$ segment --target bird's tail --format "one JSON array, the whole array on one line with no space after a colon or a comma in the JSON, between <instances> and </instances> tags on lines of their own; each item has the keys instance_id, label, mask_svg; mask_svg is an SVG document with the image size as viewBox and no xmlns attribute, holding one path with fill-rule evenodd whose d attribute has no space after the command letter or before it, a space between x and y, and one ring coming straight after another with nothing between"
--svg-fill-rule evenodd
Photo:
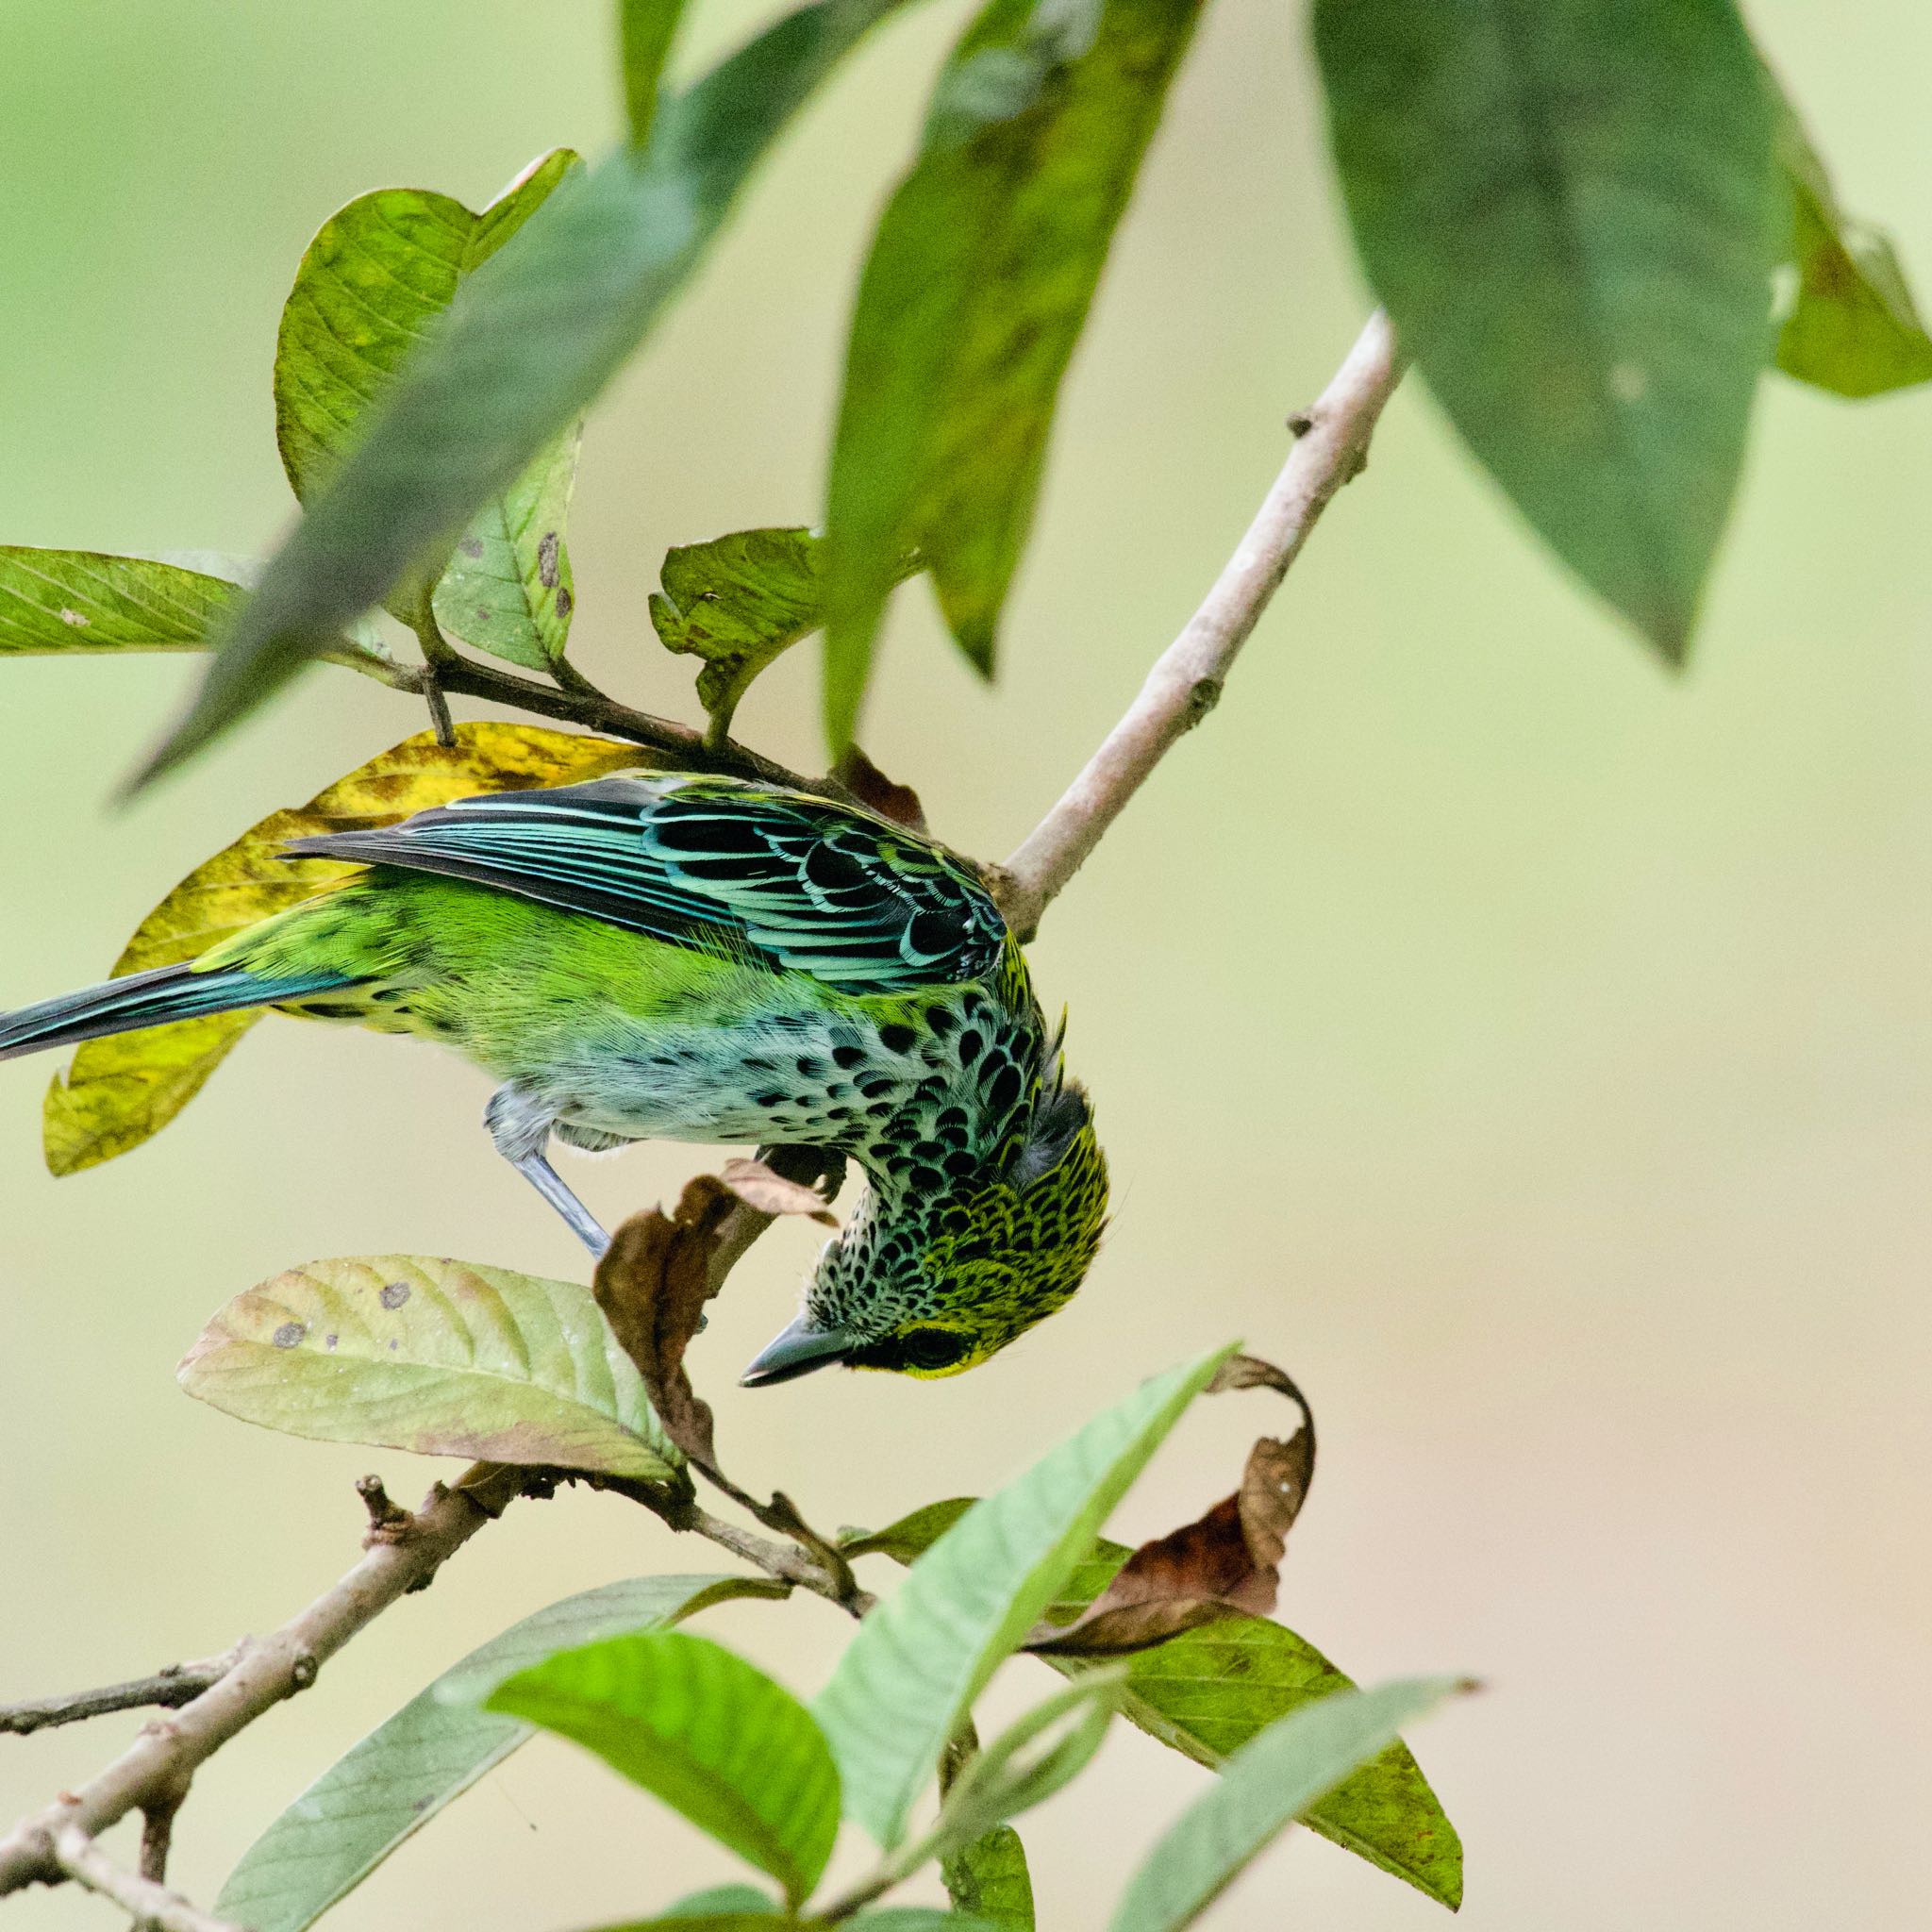
<instances>
[{"instance_id":1,"label":"bird's tail","mask_svg":"<svg viewBox=\"0 0 1932 1932\"><path fill-rule=\"evenodd\" d=\"M43 1049L58 1048L100 1037L165 1024L173 1022L307 997L351 983L344 975L326 973L272 978L237 968L196 971L192 961L129 975L11 1012L0 1012L0 1061Z\"/></svg>"}]
</instances>

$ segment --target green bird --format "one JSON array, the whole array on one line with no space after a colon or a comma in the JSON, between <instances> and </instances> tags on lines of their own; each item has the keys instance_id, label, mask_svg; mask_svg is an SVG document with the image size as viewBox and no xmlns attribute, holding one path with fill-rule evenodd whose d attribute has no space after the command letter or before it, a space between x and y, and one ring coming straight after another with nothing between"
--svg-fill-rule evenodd
<instances>
[{"instance_id":1,"label":"green bird","mask_svg":"<svg viewBox=\"0 0 1932 1932\"><path fill-rule=\"evenodd\" d=\"M222 1011L258 1007L428 1039L460 1053L499 1081L485 1116L496 1146L599 1257L609 1239L546 1158L551 1137L593 1153L646 1138L823 1148L856 1159L869 1183L849 1222L822 1252L798 1316L746 1369L746 1385L771 1384L834 1362L937 1377L979 1364L1073 1296L1104 1230L1108 1175L1084 1090L1064 1075L1058 1035L1047 1029L1018 944L974 874L941 848L883 819L820 797L717 776L649 775L464 800L390 826L291 841L284 855L354 861L365 869L178 965L137 974L0 1017L0 1058Z\"/></svg>"}]
</instances>

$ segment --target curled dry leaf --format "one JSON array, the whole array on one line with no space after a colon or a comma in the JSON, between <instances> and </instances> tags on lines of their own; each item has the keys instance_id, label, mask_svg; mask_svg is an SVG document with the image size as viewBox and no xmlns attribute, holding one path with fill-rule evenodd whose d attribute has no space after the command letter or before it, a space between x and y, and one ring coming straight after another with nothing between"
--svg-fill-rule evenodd
<instances>
[{"instance_id":1,"label":"curled dry leaf","mask_svg":"<svg viewBox=\"0 0 1932 1932\"><path fill-rule=\"evenodd\" d=\"M717 1291L710 1263L727 1217L739 1199L716 1175L700 1174L687 1184L671 1217L655 1208L624 1222L596 1269L592 1291L619 1342L640 1371L648 1397L670 1438L693 1463L715 1469L712 1417L708 1406L696 1395L682 1364L687 1346L702 1323L704 1303Z\"/></svg>"},{"instance_id":2,"label":"curled dry leaf","mask_svg":"<svg viewBox=\"0 0 1932 1932\"><path fill-rule=\"evenodd\" d=\"M684 1352L703 1323L703 1307L722 1287L730 1267L770 1217L794 1213L835 1226L824 1195L804 1180L762 1160L733 1159L720 1175L701 1174L688 1182L671 1216L657 1208L633 1217L621 1225L595 1273L593 1293L619 1342L637 1367L665 1432L691 1461L719 1477L710 1407L697 1396L683 1367ZM824 1157L812 1150L780 1149L773 1158L799 1168L799 1174L825 1173Z\"/></svg>"},{"instance_id":3,"label":"curled dry leaf","mask_svg":"<svg viewBox=\"0 0 1932 1932\"><path fill-rule=\"evenodd\" d=\"M1070 1624L1042 1628L1024 1647L1041 1655L1096 1657L1140 1651L1206 1624L1241 1616L1267 1617L1274 1607L1285 1541L1304 1502L1314 1473L1315 1435L1311 1410L1290 1377L1273 1365L1253 1357L1236 1356L1224 1365L1208 1387L1209 1394L1263 1386L1285 1394L1301 1410L1301 1427L1286 1441L1262 1437L1251 1449L1240 1488L1198 1520L1139 1547L1102 1594Z\"/></svg>"},{"instance_id":4,"label":"curled dry leaf","mask_svg":"<svg viewBox=\"0 0 1932 1932\"><path fill-rule=\"evenodd\" d=\"M813 1188L777 1173L762 1160L740 1158L725 1162L719 1177L726 1188L741 1201L768 1216L797 1215L835 1229L840 1224L828 1206L825 1196Z\"/></svg>"},{"instance_id":5,"label":"curled dry leaf","mask_svg":"<svg viewBox=\"0 0 1932 1932\"><path fill-rule=\"evenodd\" d=\"M832 774L859 804L879 816L922 833L927 829L927 822L921 800L913 788L896 783L880 771L856 743L848 745L840 757Z\"/></svg>"}]
</instances>

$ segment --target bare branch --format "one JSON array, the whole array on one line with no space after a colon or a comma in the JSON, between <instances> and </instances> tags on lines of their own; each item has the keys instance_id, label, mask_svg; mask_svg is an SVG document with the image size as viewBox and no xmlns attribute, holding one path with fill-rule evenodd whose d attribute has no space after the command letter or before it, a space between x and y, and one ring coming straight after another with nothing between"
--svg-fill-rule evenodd
<instances>
[{"instance_id":1,"label":"bare branch","mask_svg":"<svg viewBox=\"0 0 1932 1932\"><path fill-rule=\"evenodd\" d=\"M157 1882L125 1872L77 1825L68 1825L56 1835L51 1854L60 1873L120 1906L131 1914L138 1926L159 1928L159 1932L242 1932L240 1928L203 1912L176 1892Z\"/></svg>"},{"instance_id":2,"label":"bare branch","mask_svg":"<svg viewBox=\"0 0 1932 1932\"><path fill-rule=\"evenodd\" d=\"M174 1716L154 1721L121 1757L88 1783L25 1818L0 1840L0 1897L32 1882L72 1875L95 1883L64 1862L59 1848L76 1839L89 1840L135 1809L176 1807L196 1767L273 1706L312 1684L322 1664L398 1598L427 1584L446 1559L524 1490L525 1471L478 1463L452 1488L438 1484L416 1513L408 1533L374 1540L359 1562L301 1613L267 1638L244 1641L230 1670ZM175 1924L202 1932L212 1923L196 1915Z\"/></svg>"},{"instance_id":3,"label":"bare branch","mask_svg":"<svg viewBox=\"0 0 1932 1932\"><path fill-rule=\"evenodd\" d=\"M26 1735L32 1732L127 1709L149 1707L176 1708L189 1703L220 1680L234 1664L238 1652L231 1651L220 1657L167 1666L151 1676L84 1691L0 1707L0 1734Z\"/></svg>"},{"instance_id":4,"label":"bare branch","mask_svg":"<svg viewBox=\"0 0 1932 1932\"><path fill-rule=\"evenodd\" d=\"M1298 441L1237 550L1185 628L1158 660L1134 702L1058 802L1003 866L989 870L990 882L1010 926L1024 939L1031 937L1047 905L1063 889L1167 751L1213 708L1235 659L1329 500L1361 470L1375 424L1402 372L1393 328L1377 310L1318 401L1290 422Z\"/></svg>"}]
</instances>

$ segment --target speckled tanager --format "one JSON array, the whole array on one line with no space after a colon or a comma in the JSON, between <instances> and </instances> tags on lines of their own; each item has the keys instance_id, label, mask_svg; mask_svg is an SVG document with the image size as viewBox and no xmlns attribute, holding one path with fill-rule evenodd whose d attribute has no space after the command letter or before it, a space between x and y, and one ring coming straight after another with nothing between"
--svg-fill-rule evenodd
<instances>
[{"instance_id":1,"label":"speckled tanager","mask_svg":"<svg viewBox=\"0 0 1932 1932\"><path fill-rule=\"evenodd\" d=\"M225 1010L259 1007L433 1040L476 1062L499 1083L485 1116L497 1147L599 1256L608 1239L546 1159L550 1137L596 1152L641 1139L819 1147L850 1155L869 1181L861 1202L819 1258L799 1315L749 1366L746 1383L768 1384L834 1362L936 1377L977 1365L1066 1301L1082 1282L1103 1232L1108 1177L1084 1091L1065 1075L1018 945L974 874L932 842L867 812L802 793L714 776L647 775L465 800L390 826L291 841L287 855L351 860L365 869L180 963L0 1015L0 1058Z\"/></svg>"}]
</instances>

